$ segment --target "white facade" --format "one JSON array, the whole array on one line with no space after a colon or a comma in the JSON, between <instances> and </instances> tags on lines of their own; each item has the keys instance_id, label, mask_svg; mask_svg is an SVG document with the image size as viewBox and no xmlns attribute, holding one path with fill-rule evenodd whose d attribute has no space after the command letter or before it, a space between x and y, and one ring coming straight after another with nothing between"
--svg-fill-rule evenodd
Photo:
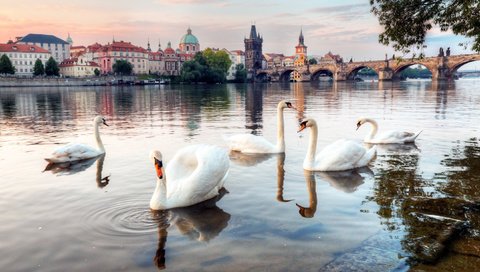
<instances>
[{"instance_id":1,"label":"white facade","mask_svg":"<svg viewBox=\"0 0 480 272\"><path fill-rule=\"evenodd\" d=\"M37 59L41 59L43 66L52 55L49 52L39 47L19 44L0 44L0 56L7 55L12 63L16 70L15 75L24 76L33 76L34 66Z\"/></svg>"}]
</instances>

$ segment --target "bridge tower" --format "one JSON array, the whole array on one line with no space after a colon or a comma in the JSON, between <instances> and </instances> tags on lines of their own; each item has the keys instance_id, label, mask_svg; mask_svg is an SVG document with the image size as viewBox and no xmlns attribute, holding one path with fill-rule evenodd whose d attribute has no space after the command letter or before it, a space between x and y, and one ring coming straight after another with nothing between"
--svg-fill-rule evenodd
<instances>
[{"instance_id":1,"label":"bridge tower","mask_svg":"<svg viewBox=\"0 0 480 272\"><path fill-rule=\"evenodd\" d=\"M257 33L255 25L252 25L249 37L244 39L245 49L245 67L247 71L247 78L251 80L255 80L256 70L262 69L262 63L263 57L262 50L263 38Z\"/></svg>"}]
</instances>

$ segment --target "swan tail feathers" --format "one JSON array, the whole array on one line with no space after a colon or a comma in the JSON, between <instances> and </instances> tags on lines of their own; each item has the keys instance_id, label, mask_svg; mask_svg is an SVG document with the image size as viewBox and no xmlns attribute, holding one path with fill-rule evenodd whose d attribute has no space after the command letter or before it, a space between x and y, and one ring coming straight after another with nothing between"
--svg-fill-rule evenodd
<instances>
[{"instance_id":1,"label":"swan tail feathers","mask_svg":"<svg viewBox=\"0 0 480 272\"><path fill-rule=\"evenodd\" d=\"M374 146L368 150L364 155L361 160L357 163L357 168L366 166L372 161L376 158L377 150L376 151L377 147L375 146Z\"/></svg>"}]
</instances>

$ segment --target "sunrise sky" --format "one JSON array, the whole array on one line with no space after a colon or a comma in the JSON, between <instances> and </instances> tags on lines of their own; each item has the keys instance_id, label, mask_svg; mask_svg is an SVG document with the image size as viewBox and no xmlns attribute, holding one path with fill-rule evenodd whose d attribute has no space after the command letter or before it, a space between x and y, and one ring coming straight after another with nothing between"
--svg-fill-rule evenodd
<instances>
[{"instance_id":1,"label":"sunrise sky","mask_svg":"<svg viewBox=\"0 0 480 272\"><path fill-rule=\"evenodd\" d=\"M11 39L31 33L52 34L65 39L69 32L75 45L87 45L97 42L104 44L112 41L113 36L117 40L129 41L145 48L149 38L153 49L156 51L159 39L164 49L169 40L176 48L181 37L189 26L200 42L202 48L211 47L244 50L243 37L249 33L250 25L255 22L257 29L264 37L263 51L292 55L302 26L309 55L322 55L330 51L342 55L347 61L351 57L355 60L384 59L386 52L390 55L394 53L392 49L378 43L378 34L382 31L376 18L371 14L368 0L338 0L334 2L322 0L298 0L294 1L276 0L142 0L133 1L129 0L104 1L90 0L70 0L66 1L50 0L37 1L29 0L0 0L3 4L0 10L0 42L4 43ZM457 45L466 38L434 30L429 35L426 52L427 56L436 55L440 46L451 47L452 54L470 53Z\"/></svg>"}]
</instances>

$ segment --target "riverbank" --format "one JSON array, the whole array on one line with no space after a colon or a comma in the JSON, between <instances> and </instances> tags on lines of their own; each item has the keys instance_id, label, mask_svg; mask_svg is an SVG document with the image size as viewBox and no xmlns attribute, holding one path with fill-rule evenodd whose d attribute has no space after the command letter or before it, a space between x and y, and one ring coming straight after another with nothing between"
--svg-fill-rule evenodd
<instances>
[{"instance_id":1,"label":"riverbank","mask_svg":"<svg viewBox=\"0 0 480 272\"><path fill-rule=\"evenodd\" d=\"M132 83L139 82L135 76L128 76L120 77L108 76L104 77L79 78L28 78L6 77L0 77L0 87L61 87L84 86L97 86L116 85L120 85L128 83Z\"/></svg>"}]
</instances>

